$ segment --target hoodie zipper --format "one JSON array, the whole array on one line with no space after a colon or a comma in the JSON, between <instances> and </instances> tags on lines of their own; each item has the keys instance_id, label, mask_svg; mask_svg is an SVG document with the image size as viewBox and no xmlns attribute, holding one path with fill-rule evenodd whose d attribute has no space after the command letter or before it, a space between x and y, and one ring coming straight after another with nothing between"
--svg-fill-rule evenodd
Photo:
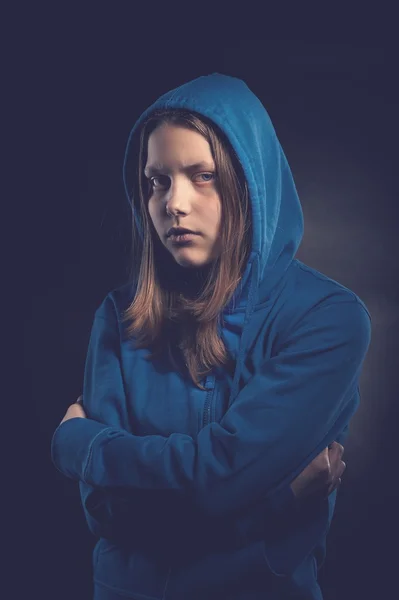
<instances>
[{"instance_id":1,"label":"hoodie zipper","mask_svg":"<svg viewBox=\"0 0 399 600\"><path fill-rule=\"evenodd\" d=\"M212 401L213 393L215 382L215 376L207 376L203 385L207 389L207 394L205 400L203 414L203 427L204 427L211 422Z\"/></svg>"}]
</instances>

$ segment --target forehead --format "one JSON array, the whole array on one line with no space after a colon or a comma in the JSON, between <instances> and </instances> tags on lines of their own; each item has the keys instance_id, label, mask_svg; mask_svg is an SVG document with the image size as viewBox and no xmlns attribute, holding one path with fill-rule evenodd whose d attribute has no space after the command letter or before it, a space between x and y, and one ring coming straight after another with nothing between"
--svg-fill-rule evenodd
<instances>
[{"instance_id":1,"label":"forehead","mask_svg":"<svg viewBox=\"0 0 399 600\"><path fill-rule=\"evenodd\" d=\"M147 157L147 164L159 161L163 162L168 161L178 161L183 165L185 161L192 162L199 162L203 160L212 160L212 154L210 146L207 140L199 132L180 126L164 124L153 131L148 138Z\"/></svg>"}]
</instances>

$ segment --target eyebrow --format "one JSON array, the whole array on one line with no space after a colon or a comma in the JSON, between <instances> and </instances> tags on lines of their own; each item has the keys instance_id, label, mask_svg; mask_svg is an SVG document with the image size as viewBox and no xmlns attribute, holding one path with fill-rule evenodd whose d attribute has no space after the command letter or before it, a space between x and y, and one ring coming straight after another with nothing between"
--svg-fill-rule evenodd
<instances>
[{"instance_id":1,"label":"eyebrow","mask_svg":"<svg viewBox=\"0 0 399 600\"><path fill-rule=\"evenodd\" d=\"M184 172L189 172L198 169L202 169L211 170L215 168L211 163L204 161L200 161L202 162L195 163L181 168L180 170ZM161 168L156 165L149 165L145 167L144 172L146 176L161 174L164 174L168 172L167 170Z\"/></svg>"}]
</instances>

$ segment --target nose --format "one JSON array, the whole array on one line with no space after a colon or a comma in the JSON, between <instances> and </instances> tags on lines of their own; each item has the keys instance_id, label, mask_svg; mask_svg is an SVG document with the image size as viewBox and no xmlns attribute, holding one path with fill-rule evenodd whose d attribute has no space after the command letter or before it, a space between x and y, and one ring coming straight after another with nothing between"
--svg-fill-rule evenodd
<instances>
[{"instance_id":1,"label":"nose","mask_svg":"<svg viewBox=\"0 0 399 600\"><path fill-rule=\"evenodd\" d=\"M186 214L190 212L191 201L190 196L190 189L189 185L182 181L179 182L175 181L171 183L171 184L165 196L166 206L166 212L172 214L181 213Z\"/></svg>"}]
</instances>

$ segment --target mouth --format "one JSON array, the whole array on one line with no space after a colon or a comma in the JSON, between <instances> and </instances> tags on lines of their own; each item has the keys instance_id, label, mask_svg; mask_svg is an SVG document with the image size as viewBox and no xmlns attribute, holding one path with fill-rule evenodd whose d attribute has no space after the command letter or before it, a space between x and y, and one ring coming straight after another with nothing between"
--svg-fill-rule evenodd
<instances>
[{"instance_id":1,"label":"mouth","mask_svg":"<svg viewBox=\"0 0 399 600\"><path fill-rule=\"evenodd\" d=\"M186 232L188 233L177 234L173 234L168 237L168 238L172 243L176 244L180 244L192 241L193 239L197 234L196 234L192 232Z\"/></svg>"},{"instance_id":2,"label":"mouth","mask_svg":"<svg viewBox=\"0 0 399 600\"><path fill-rule=\"evenodd\" d=\"M187 228L181 227L171 227L167 232L167 237L181 235L188 233L186 234L195 234L195 232Z\"/></svg>"}]
</instances>

